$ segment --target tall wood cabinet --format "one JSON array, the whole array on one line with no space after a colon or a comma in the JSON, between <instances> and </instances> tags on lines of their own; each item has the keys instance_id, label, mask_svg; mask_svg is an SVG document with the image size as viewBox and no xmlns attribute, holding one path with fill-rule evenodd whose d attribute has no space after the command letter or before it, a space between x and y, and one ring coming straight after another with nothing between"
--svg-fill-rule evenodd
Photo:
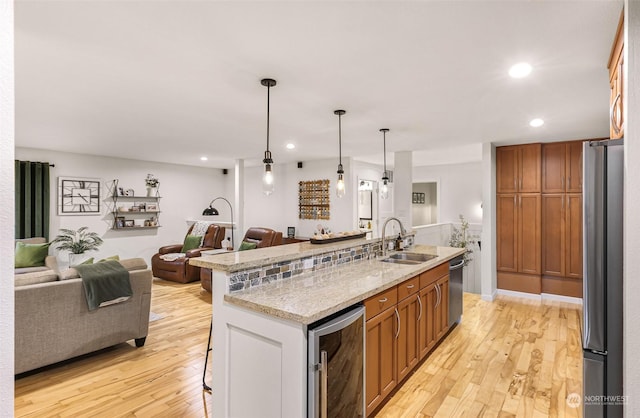
<instances>
[{"instance_id":1,"label":"tall wood cabinet","mask_svg":"<svg viewBox=\"0 0 640 418\"><path fill-rule=\"evenodd\" d=\"M542 292L577 297L582 297L582 263L583 259L582 222L582 141L572 141L559 143L543 144L543 167L542 222Z\"/></svg>"},{"instance_id":2,"label":"tall wood cabinet","mask_svg":"<svg viewBox=\"0 0 640 418\"><path fill-rule=\"evenodd\" d=\"M496 198L497 216L497 268L498 288L536 294L551 293L576 297L582 297L582 141L537 144L540 153L521 153L526 160L520 163L521 167L529 166L524 175L534 176L530 179L522 178L522 184L532 185L539 184L537 192L522 192L517 187L515 192L507 192L499 188ZM503 185L511 185L504 173L512 170L514 151L512 147L501 147L496 150L497 160L497 184L501 175ZM519 179L515 184L520 185Z\"/></svg>"},{"instance_id":3,"label":"tall wood cabinet","mask_svg":"<svg viewBox=\"0 0 640 418\"><path fill-rule=\"evenodd\" d=\"M496 148L497 164L496 168L497 196L497 271L498 287L502 289L533 293L540 293L541 254L541 222L542 148L541 144L522 145Z\"/></svg>"},{"instance_id":4,"label":"tall wood cabinet","mask_svg":"<svg viewBox=\"0 0 640 418\"><path fill-rule=\"evenodd\" d=\"M616 139L624 137L624 115L623 108L624 86L625 82L624 77L624 17L624 10L621 15L608 64L610 84L610 139Z\"/></svg>"}]
</instances>

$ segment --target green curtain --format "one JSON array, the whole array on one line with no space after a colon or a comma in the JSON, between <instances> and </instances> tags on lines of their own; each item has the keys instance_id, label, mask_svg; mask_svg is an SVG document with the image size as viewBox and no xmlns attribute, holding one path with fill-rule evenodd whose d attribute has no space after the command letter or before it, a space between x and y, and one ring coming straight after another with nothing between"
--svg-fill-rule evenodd
<instances>
[{"instance_id":1,"label":"green curtain","mask_svg":"<svg viewBox=\"0 0 640 418\"><path fill-rule=\"evenodd\" d=\"M48 241L49 230L50 208L50 164L46 162L15 161L15 238L45 237Z\"/></svg>"}]
</instances>

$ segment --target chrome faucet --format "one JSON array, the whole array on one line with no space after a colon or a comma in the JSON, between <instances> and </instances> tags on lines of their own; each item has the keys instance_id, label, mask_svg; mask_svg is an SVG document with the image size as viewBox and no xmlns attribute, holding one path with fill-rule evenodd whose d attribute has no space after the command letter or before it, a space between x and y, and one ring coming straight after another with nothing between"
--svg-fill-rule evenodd
<instances>
[{"instance_id":1,"label":"chrome faucet","mask_svg":"<svg viewBox=\"0 0 640 418\"><path fill-rule=\"evenodd\" d=\"M385 241L385 237L386 227L389 222L389 221L394 220L399 224L401 230L401 234L404 235L406 234L406 231L402 223L398 218L394 217L389 217L384 223L382 227L382 257L386 256L387 245L386 245Z\"/></svg>"}]
</instances>

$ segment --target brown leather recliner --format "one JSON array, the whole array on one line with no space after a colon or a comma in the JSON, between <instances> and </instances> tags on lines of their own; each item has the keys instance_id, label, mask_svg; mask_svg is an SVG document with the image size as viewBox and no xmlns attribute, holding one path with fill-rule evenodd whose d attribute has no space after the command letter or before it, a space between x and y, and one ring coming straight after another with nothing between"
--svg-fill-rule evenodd
<instances>
[{"instance_id":1,"label":"brown leather recliner","mask_svg":"<svg viewBox=\"0 0 640 418\"><path fill-rule=\"evenodd\" d=\"M221 243L225 235L225 228L218 225L210 224L204 236L202 247L190 250L186 253L186 257L170 261L161 260L160 256L164 254L175 253L179 253L182 248L183 244L177 244L164 246L159 249L158 253L153 256L151 262L153 275L156 277L180 283L186 283L198 280L200 277L200 268L189 264L189 258L200 257L202 251L221 248ZM193 225L187 230L187 236L192 232Z\"/></svg>"},{"instance_id":2,"label":"brown leather recliner","mask_svg":"<svg viewBox=\"0 0 640 418\"><path fill-rule=\"evenodd\" d=\"M269 228L257 227L252 227L247 230L243 239L243 242L257 243L257 248L262 248L272 246L281 245L282 241L282 232L278 232L274 230Z\"/></svg>"},{"instance_id":3,"label":"brown leather recliner","mask_svg":"<svg viewBox=\"0 0 640 418\"><path fill-rule=\"evenodd\" d=\"M282 244L282 233L269 228L257 227L251 227L246 232L242 241L256 243L258 248L263 248ZM202 268L200 273L201 285L206 291L211 292L211 285L212 271L209 269Z\"/></svg>"}]
</instances>

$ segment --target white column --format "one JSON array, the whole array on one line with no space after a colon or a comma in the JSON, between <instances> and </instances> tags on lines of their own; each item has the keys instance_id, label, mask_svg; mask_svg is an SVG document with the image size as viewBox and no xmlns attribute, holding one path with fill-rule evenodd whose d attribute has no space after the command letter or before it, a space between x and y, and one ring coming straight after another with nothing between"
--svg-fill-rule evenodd
<instances>
[{"instance_id":1,"label":"white column","mask_svg":"<svg viewBox=\"0 0 640 418\"><path fill-rule=\"evenodd\" d=\"M637 259L640 249L640 170L640 93L640 2L635 0L625 0L625 18L624 61L626 65L623 108L625 113L625 172L624 237L624 339L623 347L624 360L624 393L627 397L623 415L630 418L640 416L640 364L637 360L637 348L640 343L640 335L637 331L640 320L640 305L638 301L640 294L640 264Z\"/></svg>"},{"instance_id":2,"label":"white column","mask_svg":"<svg viewBox=\"0 0 640 418\"><path fill-rule=\"evenodd\" d=\"M412 168L413 164L411 151L394 152L393 196L394 215L401 220L406 229L410 229L413 224L412 219L411 201L412 195L412 185L413 181L412 174Z\"/></svg>"},{"instance_id":3,"label":"white column","mask_svg":"<svg viewBox=\"0 0 640 418\"><path fill-rule=\"evenodd\" d=\"M495 146L490 143L483 143L482 156L482 194L483 216L481 240L481 294L483 300L491 301L495 298L497 286L496 269L496 255L495 251L496 235L496 215L495 204L496 200L495 171Z\"/></svg>"},{"instance_id":4,"label":"white column","mask_svg":"<svg viewBox=\"0 0 640 418\"><path fill-rule=\"evenodd\" d=\"M234 178L235 182L234 211L234 216L235 228L234 232L235 244L235 249L239 248L242 239L244 235L245 230L244 226L245 222L244 199L245 194L244 189L245 174L244 165L244 160L238 159L235 163L235 174Z\"/></svg>"},{"instance_id":5,"label":"white column","mask_svg":"<svg viewBox=\"0 0 640 418\"><path fill-rule=\"evenodd\" d=\"M0 349L0 416L13 416L14 412L14 286L13 280L14 274L12 261L14 257L14 225L15 221L14 200L14 110L15 103L14 96L14 17L12 1L0 1L0 8L0 74L0 149L0 199L3 203L0 207L0 244L0 285L3 290L0 294Z\"/></svg>"}]
</instances>

